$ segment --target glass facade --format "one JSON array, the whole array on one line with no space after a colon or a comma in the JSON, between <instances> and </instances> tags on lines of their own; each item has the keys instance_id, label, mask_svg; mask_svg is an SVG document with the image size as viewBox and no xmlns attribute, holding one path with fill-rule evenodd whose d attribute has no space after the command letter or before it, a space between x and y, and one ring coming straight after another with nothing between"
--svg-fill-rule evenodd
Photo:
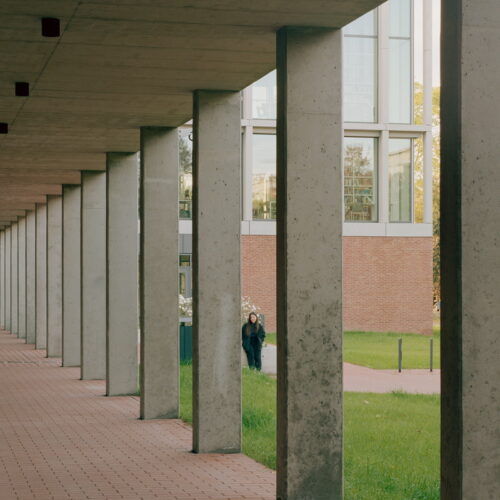
<instances>
[{"instance_id":1,"label":"glass facade","mask_svg":"<svg viewBox=\"0 0 500 500\"><path fill-rule=\"evenodd\" d=\"M429 169L429 153L424 151L424 134L432 134L431 124L424 124L424 89L423 84L424 58L431 56L423 50L423 0L389 0L385 7L371 11L343 29L343 108L345 125L344 154L344 205L345 221L352 223L423 223L425 213L424 200L425 176ZM277 94L276 71L271 71L243 92L242 153L242 209L244 221L274 221L276 217L276 100ZM190 219L192 215L192 152L191 129L187 127L180 132L179 215L180 219ZM367 231L370 226L364 224L362 231ZM358 231L351 225L349 231Z\"/></svg>"},{"instance_id":2,"label":"glass facade","mask_svg":"<svg viewBox=\"0 0 500 500\"><path fill-rule=\"evenodd\" d=\"M272 71L252 85L252 117L256 119L276 119L277 92L276 77L276 71Z\"/></svg>"},{"instance_id":3,"label":"glass facade","mask_svg":"<svg viewBox=\"0 0 500 500\"><path fill-rule=\"evenodd\" d=\"M276 136L269 134L254 134L252 138L252 218L255 220L271 220L276 219Z\"/></svg>"},{"instance_id":4,"label":"glass facade","mask_svg":"<svg viewBox=\"0 0 500 500\"><path fill-rule=\"evenodd\" d=\"M344 62L343 84L344 96L344 121L349 122L375 122L377 118L377 54L378 50L377 31L377 11L371 11L349 25L344 30L344 44L343 48Z\"/></svg>"},{"instance_id":5,"label":"glass facade","mask_svg":"<svg viewBox=\"0 0 500 500\"><path fill-rule=\"evenodd\" d=\"M193 195L192 168L192 144L191 129L179 129L179 218L184 219L192 219L192 203Z\"/></svg>"},{"instance_id":6,"label":"glass facade","mask_svg":"<svg viewBox=\"0 0 500 500\"><path fill-rule=\"evenodd\" d=\"M389 141L389 161L388 165L389 175L389 222L412 222L412 139L407 139L391 138Z\"/></svg>"},{"instance_id":7,"label":"glass facade","mask_svg":"<svg viewBox=\"0 0 500 500\"><path fill-rule=\"evenodd\" d=\"M347 137L344 141L344 199L345 221L367 221L372 222L377 221L377 193L376 142L376 138L361 138Z\"/></svg>"},{"instance_id":8,"label":"glass facade","mask_svg":"<svg viewBox=\"0 0 500 500\"><path fill-rule=\"evenodd\" d=\"M411 37L412 29L411 0L389 0L390 23L389 40L389 123L396 123L407 124L411 123L413 115L412 110L413 79L412 66L412 48Z\"/></svg>"}]
</instances>

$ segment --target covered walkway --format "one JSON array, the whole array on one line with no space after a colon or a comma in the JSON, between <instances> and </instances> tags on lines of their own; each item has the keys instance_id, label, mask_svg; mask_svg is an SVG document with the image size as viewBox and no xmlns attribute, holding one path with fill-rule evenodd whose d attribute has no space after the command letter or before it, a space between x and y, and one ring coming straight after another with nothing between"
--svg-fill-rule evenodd
<instances>
[{"instance_id":1,"label":"covered walkway","mask_svg":"<svg viewBox=\"0 0 500 500\"><path fill-rule=\"evenodd\" d=\"M139 421L139 400L135 397L105 397L105 381L81 381L79 368L61 368L60 358L45 358L45 351L38 350L0 329L0 496L1 500L22 499L176 499L244 499L251 500L275 498L275 474L242 454L192 454L191 428L177 419Z\"/></svg>"}]
</instances>

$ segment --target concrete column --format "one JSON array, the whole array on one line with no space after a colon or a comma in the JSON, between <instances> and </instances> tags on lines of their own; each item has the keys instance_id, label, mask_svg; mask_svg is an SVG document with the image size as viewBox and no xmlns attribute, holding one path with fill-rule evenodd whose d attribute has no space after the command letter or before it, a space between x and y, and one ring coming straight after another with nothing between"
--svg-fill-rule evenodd
<instances>
[{"instance_id":1,"label":"concrete column","mask_svg":"<svg viewBox=\"0 0 500 500\"><path fill-rule=\"evenodd\" d=\"M10 331L11 327L11 227L8 227L5 231L5 330Z\"/></svg>"},{"instance_id":2,"label":"concrete column","mask_svg":"<svg viewBox=\"0 0 500 500\"><path fill-rule=\"evenodd\" d=\"M106 392L108 396L129 394L137 392L138 360L137 352L139 319L138 312L138 154L122 153L107 153L107 282L107 353Z\"/></svg>"},{"instance_id":3,"label":"concrete column","mask_svg":"<svg viewBox=\"0 0 500 500\"><path fill-rule=\"evenodd\" d=\"M12 224L11 229L11 326L10 330L12 334L18 336L18 222Z\"/></svg>"},{"instance_id":4,"label":"concrete column","mask_svg":"<svg viewBox=\"0 0 500 500\"><path fill-rule=\"evenodd\" d=\"M106 375L106 172L82 172L81 213L81 307L82 330L81 351L81 376L83 380L90 379L105 379Z\"/></svg>"},{"instance_id":5,"label":"concrete column","mask_svg":"<svg viewBox=\"0 0 500 500\"><path fill-rule=\"evenodd\" d=\"M141 349L140 353L141 387L141 401L140 414L142 419L165 418L177 418L179 414L179 336L178 313L178 148L178 130L174 128L166 128L147 127L141 129L140 220L140 293Z\"/></svg>"},{"instance_id":6,"label":"concrete column","mask_svg":"<svg viewBox=\"0 0 500 500\"><path fill-rule=\"evenodd\" d=\"M500 252L499 223L500 213L499 124L500 106L498 91L500 83L500 59L495 56L500 39L500 3L492 1L467 2L463 0L442 0L441 95L441 277L442 281L441 338L442 371L441 440L441 499L446 500L497 499L500 490L499 455L500 443L499 420L500 396Z\"/></svg>"},{"instance_id":7,"label":"concrete column","mask_svg":"<svg viewBox=\"0 0 500 500\"><path fill-rule=\"evenodd\" d=\"M241 361L240 312L241 304L240 271L241 189L241 168L240 93L230 92L198 91L194 95L194 134L193 175L194 193L193 216L193 446L194 452L239 452L241 448Z\"/></svg>"},{"instance_id":8,"label":"concrete column","mask_svg":"<svg viewBox=\"0 0 500 500\"><path fill-rule=\"evenodd\" d=\"M26 294L26 342L29 344L35 344L36 336L36 211L29 211L26 217L26 279L27 283Z\"/></svg>"},{"instance_id":9,"label":"concrete column","mask_svg":"<svg viewBox=\"0 0 500 500\"><path fill-rule=\"evenodd\" d=\"M47 345L47 208L45 204L37 204L36 207L36 333L36 342L36 349L45 349Z\"/></svg>"},{"instance_id":10,"label":"concrete column","mask_svg":"<svg viewBox=\"0 0 500 500\"><path fill-rule=\"evenodd\" d=\"M5 329L5 232L3 229L0 233L0 328Z\"/></svg>"},{"instance_id":11,"label":"concrete column","mask_svg":"<svg viewBox=\"0 0 500 500\"><path fill-rule=\"evenodd\" d=\"M47 247L48 251L47 256L47 357L62 357L62 196L48 196L47 205Z\"/></svg>"},{"instance_id":12,"label":"concrete column","mask_svg":"<svg viewBox=\"0 0 500 500\"><path fill-rule=\"evenodd\" d=\"M342 429L342 110L342 35L340 30L313 28L282 28L277 33L278 117L277 128L277 183L279 206L277 226L278 356L277 498L284 500L339 500L343 498Z\"/></svg>"},{"instance_id":13,"label":"concrete column","mask_svg":"<svg viewBox=\"0 0 500 500\"><path fill-rule=\"evenodd\" d=\"M26 295L27 291L26 268L26 218L24 217L18 221L18 298L18 337L25 339L26 337Z\"/></svg>"},{"instance_id":14,"label":"concrete column","mask_svg":"<svg viewBox=\"0 0 500 500\"><path fill-rule=\"evenodd\" d=\"M63 327L62 366L80 366L81 358L81 186L68 185L63 187Z\"/></svg>"}]
</instances>

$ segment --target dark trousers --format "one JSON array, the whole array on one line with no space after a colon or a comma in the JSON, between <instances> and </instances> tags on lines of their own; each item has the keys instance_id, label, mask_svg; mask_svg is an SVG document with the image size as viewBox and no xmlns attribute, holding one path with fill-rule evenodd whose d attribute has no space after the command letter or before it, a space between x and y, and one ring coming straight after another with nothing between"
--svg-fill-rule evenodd
<instances>
[{"instance_id":1,"label":"dark trousers","mask_svg":"<svg viewBox=\"0 0 500 500\"><path fill-rule=\"evenodd\" d=\"M261 357L261 345L256 345L253 343L245 348L245 352L247 357L249 367L254 368L260 371L262 366Z\"/></svg>"}]
</instances>

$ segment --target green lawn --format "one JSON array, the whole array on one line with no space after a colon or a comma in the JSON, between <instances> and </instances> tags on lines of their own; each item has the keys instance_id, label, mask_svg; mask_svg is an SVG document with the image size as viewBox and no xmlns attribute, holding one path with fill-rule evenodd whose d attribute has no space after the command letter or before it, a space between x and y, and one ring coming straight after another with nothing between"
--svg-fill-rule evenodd
<instances>
[{"instance_id":1,"label":"green lawn","mask_svg":"<svg viewBox=\"0 0 500 500\"><path fill-rule=\"evenodd\" d=\"M376 369L398 369L398 339L403 338L403 369L417 368L428 369L430 360L429 339L432 337L414 334L386 333L372 332L344 332L344 361ZM440 334L439 329L435 329L433 337L434 341L434 349L433 364L434 368L440 368ZM267 343L276 345L276 333L267 333L266 338Z\"/></svg>"},{"instance_id":2,"label":"green lawn","mask_svg":"<svg viewBox=\"0 0 500 500\"><path fill-rule=\"evenodd\" d=\"M400 393L386 394L356 393L345 393L345 500L439 500L439 396L409 395ZM276 380L245 368L243 372L243 449L244 453L271 468L275 468L276 458L275 432L276 422ZM191 392L191 365L182 365L181 370L181 414L183 421L192 422Z\"/></svg>"}]
</instances>

